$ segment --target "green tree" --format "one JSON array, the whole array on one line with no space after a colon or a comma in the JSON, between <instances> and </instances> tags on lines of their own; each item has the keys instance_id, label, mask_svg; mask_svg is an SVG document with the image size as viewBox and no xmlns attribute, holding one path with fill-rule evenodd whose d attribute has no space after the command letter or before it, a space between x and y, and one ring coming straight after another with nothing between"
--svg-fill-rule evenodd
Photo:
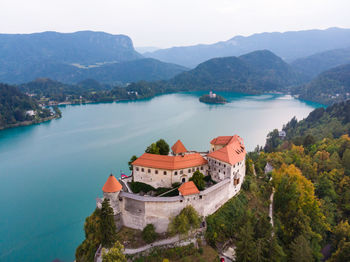
<instances>
[{"instance_id":1,"label":"green tree","mask_svg":"<svg viewBox=\"0 0 350 262\"><path fill-rule=\"evenodd\" d=\"M57 117L58 115L59 119L62 115L62 113L61 110L57 107L59 106L54 106L53 109Z\"/></svg>"},{"instance_id":2,"label":"green tree","mask_svg":"<svg viewBox=\"0 0 350 262\"><path fill-rule=\"evenodd\" d=\"M302 235L301 235L294 239L294 240L290 245L290 247L291 261L296 262L308 262L313 261L312 250L309 241Z\"/></svg>"},{"instance_id":3,"label":"green tree","mask_svg":"<svg viewBox=\"0 0 350 262\"><path fill-rule=\"evenodd\" d=\"M152 143L151 145L147 147L145 151L146 153L155 154L160 154L159 149L156 144L157 143Z\"/></svg>"},{"instance_id":4,"label":"green tree","mask_svg":"<svg viewBox=\"0 0 350 262\"><path fill-rule=\"evenodd\" d=\"M118 241L116 241L113 247L107 252L103 248L102 255L102 261L105 262L127 262L127 260L124 254L123 255L124 246Z\"/></svg>"},{"instance_id":5,"label":"green tree","mask_svg":"<svg viewBox=\"0 0 350 262\"><path fill-rule=\"evenodd\" d=\"M253 260L255 256L256 246L253 235L254 234L253 229L253 228L250 221L247 221L244 225L240 230L238 236L238 240L236 243L236 253L237 261L244 262L248 262L253 261Z\"/></svg>"},{"instance_id":6,"label":"green tree","mask_svg":"<svg viewBox=\"0 0 350 262\"><path fill-rule=\"evenodd\" d=\"M114 220L114 213L112 207L110 206L110 202L108 198L105 198L102 204L101 213L100 215L101 219L101 224L100 222L101 228L101 243L103 247L110 247L114 244L117 239L116 234L116 226Z\"/></svg>"},{"instance_id":7,"label":"green tree","mask_svg":"<svg viewBox=\"0 0 350 262\"><path fill-rule=\"evenodd\" d=\"M156 147L157 146L159 150L159 154L162 155L168 155L170 150L170 148L167 142L163 139L159 139L156 143Z\"/></svg>"},{"instance_id":8,"label":"green tree","mask_svg":"<svg viewBox=\"0 0 350 262\"><path fill-rule=\"evenodd\" d=\"M81 245L79 245L77 249L75 254L77 262L86 262L93 261L94 257L95 254L101 242L101 225L100 214L101 210L99 209L95 209L91 216L87 217L84 224L85 238Z\"/></svg>"},{"instance_id":9,"label":"green tree","mask_svg":"<svg viewBox=\"0 0 350 262\"><path fill-rule=\"evenodd\" d=\"M279 131L276 129L273 130L273 131L268 134L265 147L265 151L270 152L274 151L282 142L282 141L279 136Z\"/></svg>"},{"instance_id":10,"label":"green tree","mask_svg":"<svg viewBox=\"0 0 350 262\"><path fill-rule=\"evenodd\" d=\"M154 242L157 238L157 233L155 232L155 228L153 224L147 224L145 228L143 229L142 233L142 237L145 242L148 243Z\"/></svg>"},{"instance_id":11,"label":"green tree","mask_svg":"<svg viewBox=\"0 0 350 262\"><path fill-rule=\"evenodd\" d=\"M268 254L268 261L275 262L279 262L283 261L286 256L286 255L283 250L283 249L278 242L277 238L274 234L269 241Z\"/></svg>"},{"instance_id":12,"label":"green tree","mask_svg":"<svg viewBox=\"0 0 350 262\"><path fill-rule=\"evenodd\" d=\"M339 262L350 261L350 242L342 241L341 241L339 245L339 248L334 252L329 260L326 261L328 262Z\"/></svg>"},{"instance_id":13,"label":"green tree","mask_svg":"<svg viewBox=\"0 0 350 262\"><path fill-rule=\"evenodd\" d=\"M205 182L204 178L205 178L203 174L198 170L196 170L193 174L191 178L189 180L194 182L194 183L199 190L204 190L205 188Z\"/></svg>"},{"instance_id":14,"label":"green tree","mask_svg":"<svg viewBox=\"0 0 350 262\"><path fill-rule=\"evenodd\" d=\"M133 168L132 164L137 158L137 156L135 155L133 155L128 163L129 169L132 170L133 170Z\"/></svg>"},{"instance_id":15,"label":"green tree","mask_svg":"<svg viewBox=\"0 0 350 262\"><path fill-rule=\"evenodd\" d=\"M169 225L169 232L174 235L175 234L187 234L189 230L199 228L201 219L197 211L191 206L187 206L175 217L172 219Z\"/></svg>"},{"instance_id":16,"label":"green tree","mask_svg":"<svg viewBox=\"0 0 350 262\"><path fill-rule=\"evenodd\" d=\"M344 153L342 158L343 166L344 166L347 173L350 173L350 149L346 149Z\"/></svg>"}]
</instances>

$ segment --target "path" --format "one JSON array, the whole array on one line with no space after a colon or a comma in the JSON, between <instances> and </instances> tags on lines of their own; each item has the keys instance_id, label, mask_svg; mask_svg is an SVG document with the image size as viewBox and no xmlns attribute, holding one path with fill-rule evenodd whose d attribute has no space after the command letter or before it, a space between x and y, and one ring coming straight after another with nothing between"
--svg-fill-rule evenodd
<instances>
[{"instance_id":1,"label":"path","mask_svg":"<svg viewBox=\"0 0 350 262\"><path fill-rule=\"evenodd\" d=\"M273 187L272 192L270 196L270 200L269 213L270 220L272 227L274 227L273 214L273 201L275 190Z\"/></svg>"},{"instance_id":2,"label":"path","mask_svg":"<svg viewBox=\"0 0 350 262\"><path fill-rule=\"evenodd\" d=\"M181 240L178 234L176 236L162 240L154 242L150 244L137 248L133 249L125 248L124 253L125 254L131 255L145 251L151 248L156 247L168 245L177 243L178 242L177 246L183 246L188 245L192 243L196 243L196 238L192 238L181 241Z\"/></svg>"}]
</instances>

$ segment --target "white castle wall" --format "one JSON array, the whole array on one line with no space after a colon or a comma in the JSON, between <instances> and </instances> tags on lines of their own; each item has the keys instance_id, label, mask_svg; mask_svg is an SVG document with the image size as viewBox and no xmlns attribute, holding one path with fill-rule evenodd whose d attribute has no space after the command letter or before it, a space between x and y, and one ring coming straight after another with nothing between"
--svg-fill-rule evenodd
<instances>
[{"instance_id":1,"label":"white castle wall","mask_svg":"<svg viewBox=\"0 0 350 262\"><path fill-rule=\"evenodd\" d=\"M170 219L174 217L180 213L182 209L189 205L193 206L201 216L205 217L213 213L221 207L222 205L239 192L244 176L244 172L239 184L234 185L232 177L227 178L220 182L203 191L198 194L186 196L164 197L159 197L141 196L134 194L124 192L120 192L118 199L118 203L122 222L126 227L142 230L147 224L153 224L155 227L157 232L160 233L167 231Z\"/></svg>"},{"instance_id":2,"label":"white castle wall","mask_svg":"<svg viewBox=\"0 0 350 262\"><path fill-rule=\"evenodd\" d=\"M206 165L200 166L182 169L176 170L170 170L150 168L149 167L135 166L133 168L133 178L135 182L141 182L146 183L156 188L159 187L172 187L172 184L178 182L178 183L187 182L196 170L198 170L206 175L208 166Z\"/></svg>"}]
</instances>

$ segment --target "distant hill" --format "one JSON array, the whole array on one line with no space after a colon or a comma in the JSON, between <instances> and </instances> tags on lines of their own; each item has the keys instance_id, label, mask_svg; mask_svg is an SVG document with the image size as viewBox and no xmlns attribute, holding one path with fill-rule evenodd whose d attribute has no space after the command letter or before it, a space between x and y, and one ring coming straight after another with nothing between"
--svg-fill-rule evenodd
<instances>
[{"instance_id":1,"label":"distant hill","mask_svg":"<svg viewBox=\"0 0 350 262\"><path fill-rule=\"evenodd\" d=\"M347 48L331 50L319 53L303 58L298 59L291 63L291 66L305 75L309 80L317 75L322 72L337 66L350 63L350 47Z\"/></svg>"},{"instance_id":2,"label":"distant hill","mask_svg":"<svg viewBox=\"0 0 350 262\"><path fill-rule=\"evenodd\" d=\"M319 102L325 104L330 104L350 99L350 64L339 66L322 73L315 78L307 84L300 86L294 90L295 93L300 94L300 98L303 99Z\"/></svg>"},{"instance_id":3,"label":"distant hill","mask_svg":"<svg viewBox=\"0 0 350 262\"><path fill-rule=\"evenodd\" d=\"M324 30L316 30L294 31L280 33L276 32L255 34L247 37L241 36L236 36L226 41L218 42L214 44L177 47L157 50L153 52L144 53L143 56L151 57L163 61L177 64L192 68L203 62L212 58L218 57L237 56L257 50L268 49L286 61L292 61L299 58L308 56L316 53L339 48L344 48L350 46L350 29L332 28Z\"/></svg>"},{"instance_id":4,"label":"distant hill","mask_svg":"<svg viewBox=\"0 0 350 262\"><path fill-rule=\"evenodd\" d=\"M325 137L333 137L337 138L344 134L350 134L350 100L336 103L326 108L321 107L314 110L304 119L300 121L298 121L294 118L288 123L284 126L283 130L286 131L287 139L295 139L299 137L304 137L307 135L312 135L318 139L321 139Z\"/></svg>"},{"instance_id":5,"label":"distant hill","mask_svg":"<svg viewBox=\"0 0 350 262\"><path fill-rule=\"evenodd\" d=\"M268 50L257 51L238 57L228 57L211 59L199 65L194 69L180 74L169 80L169 84L180 90L215 90L230 91L246 93L257 93L277 91L282 92L287 91L287 86L295 85L300 83L299 75L285 62L280 58Z\"/></svg>"},{"instance_id":6,"label":"distant hill","mask_svg":"<svg viewBox=\"0 0 350 262\"><path fill-rule=\"evenodd\" d=\"M119 84L143 80L150 81L168 79L188 69L178 65L161 62L157 60L149 58L142 59L113 63L108 63L101 65L87 67L82 65L76 65L53 62L36 63L30 66L26 65L22 66L16 70L12 70L8 69L0 75L0 81L17 84L27 82L37 78L48 78L67 83L76 83L88 79L94 79L100 82L112 84Z\"/></svg>"},{"instance_id":7,"label":"distant hill","mask_svg":"<svg viewBox=\"0 0 350 262\"><path fill-rule=\"evenodd\" d=\"M33 120L33 117L26 114L26 111L33 110L37 112L36 117L38 121L41 118L50 117L50 110L40 108L35 100L23 93L16 87L0 83L0 129L2 129L25 121L29 121Z\"/></svg>"},{"instance_id":8,"label":"distant hill","mask_svg":"<svg viewBox=\"0 0 350 262\"><path fill-rule=\"evenodd\" d=\"M79 83L75 85L66 84L53 80L46 78L39 78L35 80L18 86L21 91L25 93L35 94L35 97L39 98L43 96L45 97L49 97L53 100L60 101L65 101L67 95L69 95L78 97L85 94L90 92L94 92L112 89L112 86L102 84L94 80L86 80Z\"/></svg>"}]
</instances>

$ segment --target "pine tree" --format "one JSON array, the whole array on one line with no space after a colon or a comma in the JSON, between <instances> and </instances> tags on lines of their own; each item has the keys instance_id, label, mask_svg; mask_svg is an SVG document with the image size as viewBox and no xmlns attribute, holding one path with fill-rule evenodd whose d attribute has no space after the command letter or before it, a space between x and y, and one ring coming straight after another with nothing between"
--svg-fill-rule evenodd
<instances>
[{"instance_id":1,"label":"pine tree","mask_svg":"<svg viewBox=\"0 0 350 262\"><path fill-rule=\"evenodd\" d=\"M309 262L313 260L312 251L309 241L302 235L299 235L290 245L290 261L297 262Z\"/></svg>"},{"instance_id":2,"label":"pine tree","mask_svg":"<svg viewBox=\"0 0 350 262\"><path fill-rule=\"evenodd\" d=\"M268 261L275 262L279 262L283 261L283 260L286 255L283 250L283 249L279 244L277 239L275 235L273 236L272 236L269 242L269 255L268 253L269 258Z\"/></svg>"},{"instance_id":3,"label":"pine tree","mask_svg":"<svg viewBox=\"0 0 350 262\"><path fill-rule=\"evenodd\" d=\"M101 213L101 243L103 247L110 247L114 244L117 239L116 234L116 226L114 220L114 214L113 210L110 205L110 202L108 198L105 198L102 204Z\"/></svg>"},{"instance_id":4,"label":"pine tree","mask_svg":"<svg viewBox=\"0 0 350 262\"><path fill-rule=\"evenodd\" d=\"M248 262L253 261L253 259L255 255L255 244L253 236L253 229L250 221L249 221L240 229L238 238L236 252L237 261L244 262Z\"/></svg>"},{"instance_id":5,"label":"pine tree","mask_svg":"<svg viewBox=\"0 0 350 262\"><path fill-rule=\"evenodd\" d=\"M349 174L350 172L350 149L346 149L343 155L342 159L343 165L345 168L347 174Z\"/></svg>"}]
</instances>

